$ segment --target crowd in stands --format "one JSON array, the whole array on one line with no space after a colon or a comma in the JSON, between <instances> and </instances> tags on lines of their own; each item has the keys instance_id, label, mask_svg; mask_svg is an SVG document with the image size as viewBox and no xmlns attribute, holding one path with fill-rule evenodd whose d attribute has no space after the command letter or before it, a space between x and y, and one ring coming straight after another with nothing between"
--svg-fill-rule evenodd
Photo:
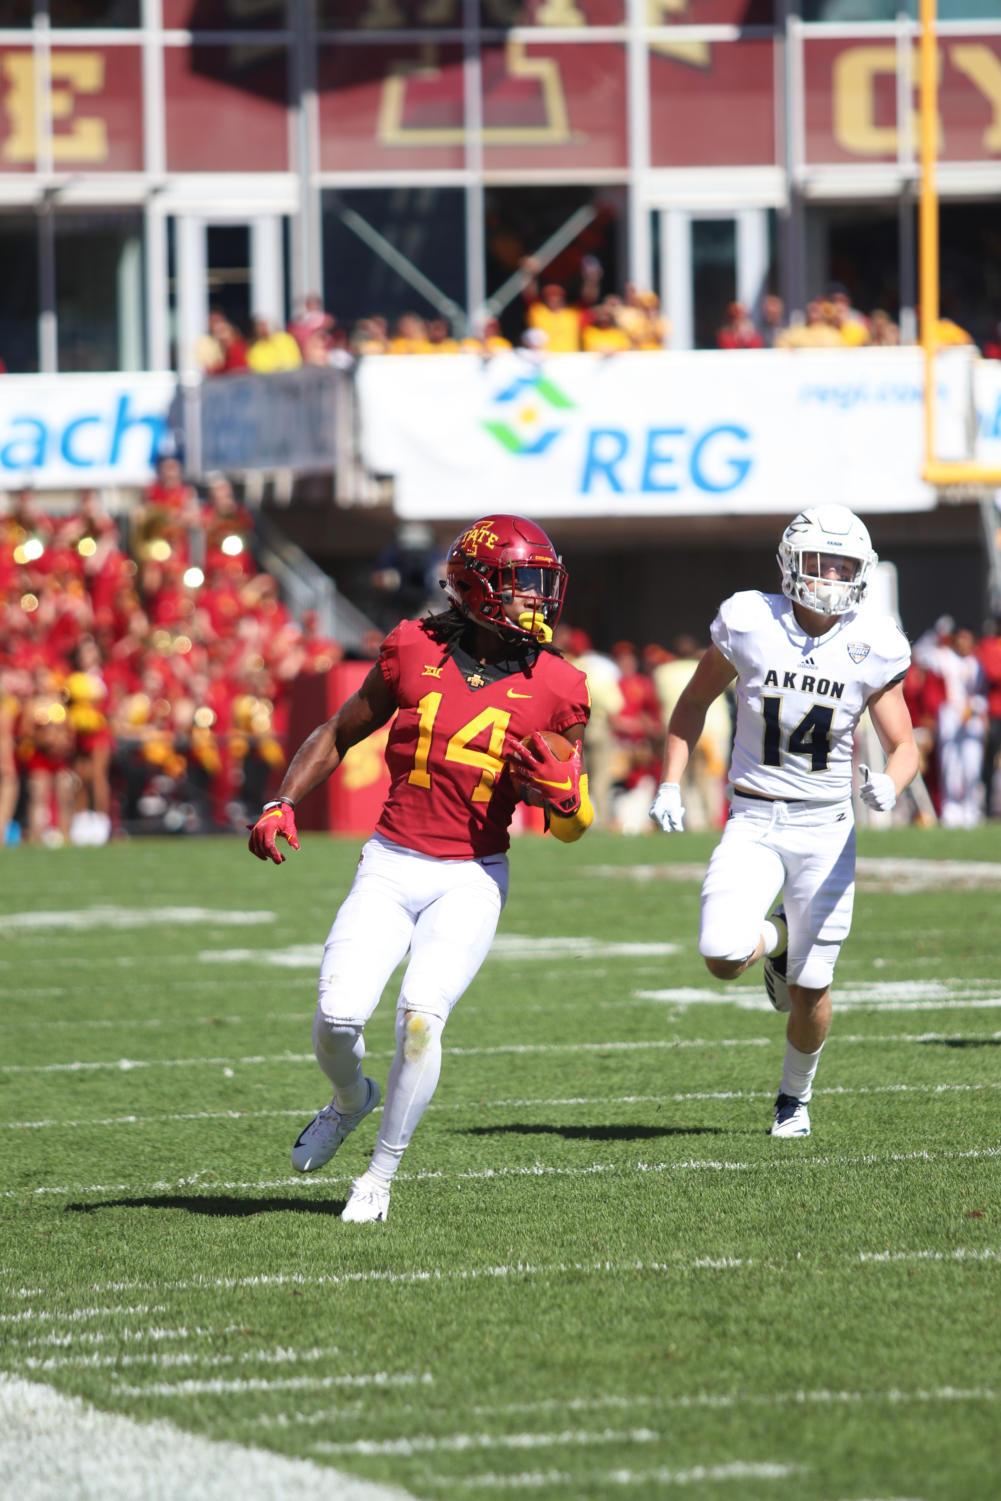
<instances>
[{"instance_id":1,"label":"crowd in stands","mask_svg":"<svg viewBox=\"0 0 1001 1501\"><path fill-rule=\"evenodd\" d=\"M378 314L359 318L350 330L340 326L316 294L308 296L285 330L274 330L265 318L255 317L245 337L219 309L210 313L209 327L196 349L197 364L208 376L242 372L269 373L312 365L350 368L359 357L376 355L474 353L487 357L514 348L496 317L483 314L469 333L457 337L447 318L404 313L393 322ZM581 351L611 355L619 352L662 350L668 343L670 328L656 293L628 283L622 295L603 293L601 266L594 257L584 256L577 298L556 282L540 282L540 266L529 258L521 264L524 280L520 350L536 357ZM787 315L782 298L772 292L763 296L755 314L739 301L730 302L715 335L716 347L727 350L892 347L901 345L901 328L885 308L860 312L845 285L832 282L822 297L811 298L802 314ZM940 347L975 344L972 335L947 316L938 319L937 338ZM1001 322L980 348L985 358L1001 358Z\"/></svg>"},{"instance_id":2,"label":"crowd in stands","mask_svg":"<svg viewBox=\"0 0 1001 1501\"><path fill-rule=\"evenodd\" d=\"M164 459L126 533L92 493L82 492L71 515L50 515L30 491L14 496L0 513L0 838L8 841L102 843L116 830L222 830L241 826L259 805L270 776L285 763L283 743L290 685L300 672L323 672L342 656L339 646L319 635L315 617L293 622L271 576L255 567L251 518L222 477L211 482L202 498L184 481L177 461Z\"/></svg>"},{"instance_id":3,"label":"crowd in stands","mask_svg":"<svg viewBox=\"0 0 1001 1501\"><path fill-rule=\"evenodd\" d=\"M924 823L938 819L947 827L975 827L986 817L1001 818L1001 630L997 621L987 621L980 636L944 617L914 643L913 662L904 686L921 754L922 786L902 800L899 817ZM587 673L593 712L585 733L585 749L593 800L602 823L626 833L649 832L648 810L659 780L665 730L676 702L706 648L688 635L676 638L669 649L657 644L616 643L608 654L595 650L585 631L560 625L556 644ZM688 829L720 828L726 816L725 787L733 730L733 704L721 697L712 704L682 787Z\"/></svg>"},{"instance_id":4,"label":"crowd in stands","mask_svg":"<svg viewBox=\"0 0 1001 1501\"><path fill-rule=\"evenodd\" d=\"M38 843L100 843L116 832L241 830L286 761L290 686L301 673L324 673L344 655L337 643L320 635L314 615L295 623L279 597L276 581L254 563L253 520L224 477L212 478L201 497L184 481L178 462L165 458L125 531L92 493L82 492L71 515L50 515L30 491L12 497L0 519L0 839ZM945 617L915 642L905 692L921 748L924 792L900 814L964 828L1001 815L1001 632L993 621L979 635ZM690 636L640 648L624 640L601 652L581 628L560 624L555 644L587 674L593 709L584 739L593 799L604 826L633 834L651 830L648 811L659 778L665 727L705 648ZM717 829L725 819L725 781L732 737L732 705L722 698L713 705L686 775L683 792L689 829Z\"/></svg>"}]
</instances>

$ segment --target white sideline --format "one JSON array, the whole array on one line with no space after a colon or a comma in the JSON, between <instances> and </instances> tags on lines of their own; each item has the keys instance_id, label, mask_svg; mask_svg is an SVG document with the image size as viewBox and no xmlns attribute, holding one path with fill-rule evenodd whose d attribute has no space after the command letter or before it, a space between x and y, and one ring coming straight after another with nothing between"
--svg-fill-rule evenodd
<instances>
[{"instance_id":1,"label":"white sideline","mask_svg":"<svg viewBox=\"0 0 1001 1501\"><path fill-rule=\"evenodd\" d=\"M64 1312L53 1311L49 1309L27 1309L17 1313L0 1315L0 1324L7 1324L27 1322L51 1322L84 1321L111 1315L122 1316L157 1314L167 1312L166 1305L132 1305L128 1306L82 1308ZM16 1296L45 1296L46 1289L20 1289Z\"/></svg>"},{"instance_id":2,"label":"white sideline","mask_svg":"<svg viewBox=\"0 0 1001 1501\"><path fill-rule=\"evenodd\" d=\"M850 1166L872 1166L886 1163L904 1165L942 1161L992 1159L1001 1156L1001 1145L974 1149L919 1150L911 1152L848 1154L832 1156L775 1156L752 1160L716 1159L690 1159L626 1164L614 1163L593 1163L577 1166L553 1166L537 1163L527 1165L446 1172L438 1169L396 1174L395 1182L503 1180L509 1178L581 1177L628 1173L802 1171ZM2 1198L102 1194L145 1196L154 1193L177 1193L180 1189L195 1188L216 1193L223 1191L260 1191L278 1188L323 1189L350 1182L352 1175L300 1175L249 1181L214 1181L196 1173L183 1178L138 1184L64 1185L2 1190ZM159 1288L160 1284L131 1283L118 1285Z\"/></svg>"},{"instance_id":3,"label":"white sideline","mask_svg":"<svg viewBox=\"0 0 1001 1501\"><path fill-rule=\"evenodd\" d=\"M443 1054L451 1056L484 1056L677 1050L711 1048L777 1047L780 1040L770 1037L743 1038L675 1038L577 1043L504 1044L473 1047L443 1047ZM275 1055L253 1055L238 1057L194 1057L171 1059L76 1061L38 1065L1 1065L1 1074L30 1074L106 1070L126 1072L143 1068L163 1067L178 1068L201 1066L217 1067L291 1063L315 1063L315 1054L286 1052ZM838 1035L838 1047L853 1044L883 1046L889 1043L995 1041L1001 1038L1001 1030L983 1033L946 1033L932 1032L889 1034L869 1033ZM371 1058L390 1058L394 1053L386 1049L366 1054Z\"/></svg>"},{"instance_id":4,"label":"white sideline","mask_svg":"<svg viewBox=\"0 0 1001 1501\"><path fill-rule=\"evenodd\" d=\"M642 1486L698 1485L721 1481L784 1480L803 1473L802 1467L778 1463L734 1461L724 1464L673 1470L663 1466L644 1470L619 1469L587 1472L588 1483L610 1486ZM488 1474L461 1480L449 1477L448 1486L466 1489L533 1489L560 1487L570 1493L581 1477L570 1472L552 1471L536 1471L516 1475Z\"/></svg>"},{"instance_id":5,"label":"white sideline","mask_svg":"<svg viewBox=\"0 0 1001 1501\"><path fill-rule=\"evenodd\" d=\"M481 1100L432 1104L431 1109L474 1112L479 1109L546 1108L773 1099L775 1090L729 1090L725 1091L693 1091L663 1094ZM167 1113L153 1116L128 1115L100 1118L87 1118L61 1121L52 1119L0 1122L0 1130L37 1130L51 1128L112 1127L126 1125L158 1125L168 1122L278 1118L303 1118L305 1110L250 1109ZM893 1083L877 1086L823 1086L814 1093L825 1098L857 1095L896 1094L941 1094L1001 1090L1001 1081L922 1084Z\"/></svg>"},{"instance_id":6,"label":"white sideline","mask_svg":"<svg viewBox=\"0 0 1001 1501\"><path fill-rule=\"evenodd\" d=\"M663 1435L648 1429L607 1430L593 1431L584 1429L549 1433L527 1433L504 1435L484 1433L375 1440L363 1439L343 1442L319 1441L310 1446L311 1453L336 1455L412 1457L419 1454L460 1453L491 1449L523 1450L548 1447L582 1447L612 1443L633 1444L657 1442Z\"/></svg>"},{"instance_id":7,"label":"white sideline","mask_svg":"<svg viewBox=\"0 0 1001 1501\"><path fill-rule=\"evenodd\" d=\"M362 1480L306 1460L291 1460L265 1450L209 1440L183 1431L161 1420L145 1425L120 1415L105 1413L43 1385L0 1375L0 1486L4 1495L18 1497L18 1501L115 1501L177 1501L230 1501L241 1494L257 1501L285 1501L296 1495L336 1495L338 1501L413 1501L411 1494L401 1488Z\"/></svg>"}]
</instances>

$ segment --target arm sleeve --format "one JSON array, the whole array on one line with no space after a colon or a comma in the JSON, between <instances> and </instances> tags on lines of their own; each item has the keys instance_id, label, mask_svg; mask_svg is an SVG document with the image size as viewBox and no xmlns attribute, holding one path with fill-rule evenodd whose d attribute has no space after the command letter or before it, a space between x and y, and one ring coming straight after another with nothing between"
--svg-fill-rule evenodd
<instances>
[{"instance_id":1,"label":"arm sleeve","mask_svg":"<svg viewBox=\"0 0 1001 1501\"><path fill-rule=\"evenodd\" d=\"M582 672L576 671L575 675L578 680L562 700L554 713L550 728L560 735L575 724L586 725L590 716L591 702L586 677Z\"/></svg>"},{"instance_id":2,"label":"arm sleeve","mask_svg":"<svg viewBox=\"0 0 1001 1501\"><path fill-rule=\"evenodd\" d=\"M877 686L877 692L904 680L911 662L911 646L900 630L894 630L891 641L887 645L886 654L883 658L881 680Z\"/></svg>"},{"instance_id":3,"label":"arm sleeve","mask_svg":"<svg viewBox=\"0 0 1001 1501\"><path fill-rule=\"evenodd\" d=\"M726 600L720 606L719 610L710 627L710 633L711 641L721 653L732 665L736 666L736 647L730 622L731 610L730 611L731 600Z\"/></svg>"}]
</instances>

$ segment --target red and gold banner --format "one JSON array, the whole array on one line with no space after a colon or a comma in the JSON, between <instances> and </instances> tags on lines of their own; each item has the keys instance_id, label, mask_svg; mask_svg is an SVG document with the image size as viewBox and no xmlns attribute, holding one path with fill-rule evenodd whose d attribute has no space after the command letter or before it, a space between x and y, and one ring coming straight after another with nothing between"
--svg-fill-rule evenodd
<instances>
[{"instance_id":1,"label":"red and gold banner","mask_svg":"<svg viewBox=\"0 0 1001 1501\"><path fill-rule=\"evenodd\" d=\"M49 61L48 108L52 121L52 166L55 171L137 171L143 168L142 78L140 48L130 47L52 48ZM39 165L40 140L38 60L29 47L5 47L0 54L0 171L35 171Z\"/></svg>"},{"instance_id":2,"label":"red and gold banner","mask_svg":"<svg viewBox=\"0 0 1001 1501\"><path fill-rule=\"evenodd\" d=\"M288 77L288 53L283 43L227 44L164 49L166 108L166 149L168 170L180 171L279 172L289 170Z\"/></svg>"},{"instance_id":3,"label":"red and gold banner","mask_svg":"<svg viewBox=\"0 0 1001 1501\"><path fill-rule=\"evenodd\" d=\"M771 39L737 41L660 43L651 49L650 68L651 166L659 167L774 165L776 158L774 51Z\"/></svg>"},{"instance_id":4,"label":"red and gold banner","mask_svg":"<svg viewBox=\"0 0 1001 1501\"><path fill-rule=\"evenodd\" d=\"M913 130L912 141L917 152L918 57L916 44L912 59L913 111L910 123L898 120L897 97L898 47L892 38L871 41L810 39L805 46L805 84L806 160L812 164L893 162L898 158L901 125ZM940 38L938 49L939 81L939 160L972 162L1001 159L1001 38L965 36Z\"/></svg>"}]
</instances>

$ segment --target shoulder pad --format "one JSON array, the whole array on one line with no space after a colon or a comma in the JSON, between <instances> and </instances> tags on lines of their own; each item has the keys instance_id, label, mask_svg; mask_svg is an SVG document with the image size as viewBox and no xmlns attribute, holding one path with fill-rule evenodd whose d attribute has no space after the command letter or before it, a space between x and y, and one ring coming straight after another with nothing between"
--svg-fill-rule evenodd
<instances>
[{"instance_id":1,"label":"shoulder pad","mask_svg":"<svg viewBox=\"0 0 1001 1501\"><path fill-rule=\"evenodd\" d=\"M784 602L782 596L770 596L755 590L739 591L721 603L719 612L729 632L749 633L775 618L774 599Z\"/></svg>"}]
</instances>

